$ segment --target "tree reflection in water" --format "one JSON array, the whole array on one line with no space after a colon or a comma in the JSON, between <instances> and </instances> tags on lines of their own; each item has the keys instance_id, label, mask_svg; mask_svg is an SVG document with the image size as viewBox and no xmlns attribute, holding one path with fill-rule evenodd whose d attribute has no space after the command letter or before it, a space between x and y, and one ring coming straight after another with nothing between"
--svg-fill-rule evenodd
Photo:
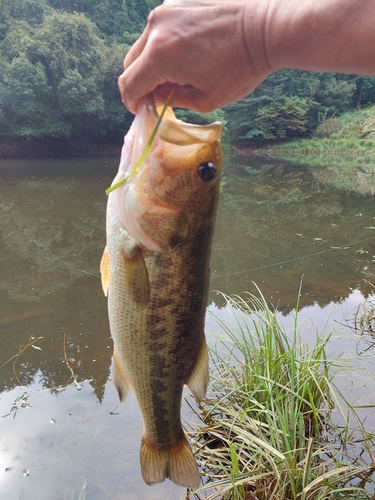
<instances>
[{"instance_id":1,"label":"tree reflection in water","mask_svg":"<svg viewBox=\"0 0 375 500\"><path fill-rule=\"evenodd\" d=\"M61 161L1 161L0 166L0 367L1 415L5 415L22 391L47 389L63 397L62 388L73 382L64 358L64 335L66 340L66 354L78 380L87 381L79 397L92 412L96 402L101 402L101 418L106 419L118 403L109 381L112 349L106 310L106 301L102 294L98 268L105 241L105 189L110 183L117 169L117 158ZM227 157L211 263L211 288L229 294L240 294L245 291L255 292L254 281L266 297L285 317L295 308L300 279L304 276L300 308L314 305L323 308L329 304L341 301L357 290L361 299L373 293L375 262L374 196L365 190L362 176L353 174L351 185L346 172L345 182L340 183L334 175L324 175L323 168L294 165L287 162L238 155ZM17 358L16 375L26 389L15 389L18 384L13 369L13 358L31 337L44 337L38 345L42 350L28 348ZM111 421L103 427L107 439L121 440L109 432L129 435L129 428L119 423L117 431ZM23 408L19 407L14 424L6 423L8 430L21 418L21 411L29 411L30 422L40 419L40 408ZM138 439L128 448L134 468L138 467ZM224 304L217 294L210 293L211 307L221 308ZM137 405L127 402L122 411L127 417L134 412ZM95 433L102 424L90 415L90 431ZM58 421L65 410L60 402L54 418ZM105 445L101 442L89 452L94 456ZM141 432L140 417L136 415L137 429ZM77 389L69 388L65 391L67 396ZM0 423L11 422L11 415ZM73 448L65 449L65 453L74 453ZM115 471L122 474L118 462ZM95 395L90 397L90 385ZM70 433L67 423L64 432ZM92 473L80 470L81 475Z\"/></svg>"}]
</instances>

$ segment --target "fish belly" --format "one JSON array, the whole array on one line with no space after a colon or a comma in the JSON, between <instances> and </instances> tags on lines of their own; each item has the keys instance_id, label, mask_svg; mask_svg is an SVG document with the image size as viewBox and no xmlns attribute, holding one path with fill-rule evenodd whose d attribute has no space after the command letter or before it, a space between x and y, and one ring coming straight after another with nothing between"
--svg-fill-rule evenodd
<instances>
[{"instance_id":1,"label":"fish belly","mask_svg":"<svg viewBox=\"0 0 375 500\"><path fill-rule=\"evenodd\" d=\"M123 251L135 244L122 228L112 247L109 243L110 279L108 302L111 331L114 342L114 380L121 400L124 400L130 387L134 390L144 420L144 434L141 447L141 465L143 478L147 484L159 483L167 477L178 484L189 487L198 487L199 476L195 460L182 428L180 416L180 410L183 387L187 383L199 401L205 396L208 380L208 357L204 334L204 320L207 297L208 265L207 256L202 262L202 257L210 252L203 252L201 246L195 242L177 249L169 254L155 253L144 259L133 249L129 252ZM127 252L133 255L133 259L126 257ZM141 290L148 285L148 293Z\"/></svg>"}]
</instances>

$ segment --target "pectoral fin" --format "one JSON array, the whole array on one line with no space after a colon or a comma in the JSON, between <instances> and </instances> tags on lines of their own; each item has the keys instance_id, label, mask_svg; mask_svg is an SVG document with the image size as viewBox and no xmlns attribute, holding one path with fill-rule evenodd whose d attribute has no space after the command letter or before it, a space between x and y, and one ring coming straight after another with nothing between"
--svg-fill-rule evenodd
<instances>
[{"instance_id":1,"label":"pectoral fin","mask_svg":"<svg viewBox=\"0 0 375 500\"><path fill-rule=\"evenodd\" d=\"M105 296L107 297L109 285L109 257L108 250L107 246L106 246L103 253L100 264L101 282L103 291Z\"/></svg>"},{"instance_id":2,"label":"pectoral fin","mask_svg":"<svg viewBox=\"0 0 375 500\"><path fill-rule=\"evenodd\" d=\"M139 306L143 307L147 305L150 297L150 285L148 273L144 258L143 257L141 249L137 246L135 246L130 253L126 251L122 253L125 263L125 278L128 292L130 296Z\"/></svg>"},{"instance_id":3,"label":"pectoral fin","mask_svg":"<svg viewBox=\"0 0 375 500\"><path fill-rule=\"evenodd\" d=\"M208 350L205 338L203 338L200 350L197 359L196 363L192 372L186 384L193 394L195 398L200 403L204 398L206 394L209 380L209 363Z\"/></svg>"},{"instance_id":4,"label":"pectoral fin","mask_svg":"<svg viewBox=\"0 0 375 500\"><path fill-rule=\"evenodd\" d=\"M142 228L159 247L165 251L170 251L184 243L189 235L189 229L188 222L185 216L176 213L160 214L146 213L139 222Z\"/></svg>"}]
</instances>

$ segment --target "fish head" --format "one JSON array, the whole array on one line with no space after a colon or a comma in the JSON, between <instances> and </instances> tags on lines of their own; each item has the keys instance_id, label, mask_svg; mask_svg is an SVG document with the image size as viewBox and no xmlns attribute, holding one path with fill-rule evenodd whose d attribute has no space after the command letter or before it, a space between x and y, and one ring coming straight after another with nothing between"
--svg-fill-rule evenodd
<instances>
[{"instance_id":1,"label":"fish head","mask_svg":"<svg viewBox=\"0 0 375 500\"><path fill-rule=\"evenodd\" d=\"M172 250L194 236L196 232L212 225L215 217L222 169L222 151L220 142L222 125L219 121L208 125L197 125L185 123L175 117L173 110L168 107L165 111L147 155L135 174L131 175L122 191L119 209L123 212L121 219L126 230L145 250L163 252ZM160 111L148 99L138 113L139 121L135 131L131 159L132 166L141 156L142 152L138 144L145 146L158 119Z\"/></svg>"},{"instance_id":2,"label":"fish head","mask_svg":"<svg viewBox=\"0 0 375 500\"><path fill-rule=\"evenodd\" d=\"M222 169L222 154L220 140L222 124L217 122L204 126L199 126L185 123L175 120L167 119L162 121L158 130L157 144L153 152L149 175L149 189L162 206L165 206L188 217L196 216L202 218L209 216L216 205Z\"/></svg>"}]
</instances>

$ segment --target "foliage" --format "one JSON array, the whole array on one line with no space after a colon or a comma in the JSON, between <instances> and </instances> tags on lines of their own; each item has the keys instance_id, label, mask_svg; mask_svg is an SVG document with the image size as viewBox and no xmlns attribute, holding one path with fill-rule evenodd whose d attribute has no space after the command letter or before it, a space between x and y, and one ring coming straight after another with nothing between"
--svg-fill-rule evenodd
<instances>
[{"instance_id":1,"label":"foliage","mask_svg":"<svg viewBox=\"0 0 375 500\"><path fill-rule=\"evenodd\" d=\"M96 24L102 34L107 38L114 38L121 43L127 43L135 41L143 30L149 11L161 2L149 0L109 0L105 1L101 0L48 0L49 4L54 8L69 12L79 12L84 14Z\"/></svg>"},{"instance_id":2,"label":"foliage","mask_svg":"<svg viewBox=\"0 0 375 500\"><path fill-rule=\"evenodd\" d=\"M366 178L366 185L363 185L372 193L374 188L372 184L374 155L375 151L375 105L370 107L358 109L353 112L347 112L338 117L328 119L318 126L312 138L292 141L288 143L273 146L268 150L273 156L288 157L300 163L330 168L339 166L344 169L346 165L350 164L348 175L355 175L356 169L361 171L362 175L368 173L370 178ZM343 178L343 169L338 177Z\"/></svg>"},{"instance_id":3,"label":"foliage","mask_svg":"<svg viewBox=\"0 0 375 500\"><path fill-rule=\"evenodd\" d=\"M293 70L281 70L267 78L255 91L244 99L225 108L226 118L230 124L229 131L229 140L250 140L254 139L263 140L285 139L291 137L299 137L309 135L319 123L329 117L338 115L351 108L353 104L353 94L356 89L356 81L347 75L341 75ZM368 97L375 103L375 86L373 94L369 90Z\"/></svg>"},{"instance_id":4,"label":"foliage","mask_svg":"<svg viewBox=\"0 0 375 500\"><path fill-rule=\"evenodd\" d=\"M41 1L45 9L39 12L32 25L21 17L10 25L1 46L3 69L0 79L0 132L2 136L34 138L84 136L93 138L98 136L111 135L112 131L121 127L125 128L125 113L117 92L116 78L120 70L126 47L114 44L110 47L105 44L95 25L83 15L77 13L71 14L54 10ZM1 8L5 9L6 5L1 4Z\"/></svg>"},{"instance_id":5,"label":"foliage","mask_svg":"<svg viewBox=\"0 0 375 500\"><path fill-rule=\"evenodd\" d=\"M200 125L206 125L211 123L215 121L221 121L224 126L226 122L225 119L225 114L222 109L218 109L210 113L202 114L192 110L186 109L176 109L175 111L176 117L185 122L190 123L194 123Z\"/></svg>"},{"instance_id":6,"label":"foliage","mask_svg":"<svg viewBox=\"0 0 375 500\"><path fill-rule=\"evenodd\" d=\"M263 139L269 140L278 139L285 139L291 137L301 136L305 135L308 130L308 114L315 105L314 101L309 98L301 98L294 96L277 101L258 109L257 117L255 119L256 126L262 133Z\"/></svg>"},{"instance_id":7,"label":"foliage","mask_svg":"<svg viewBox=\"0 0 375 500\"><path fill-rule=\"evenodd\" d=\"M366 481L370 482L373 471L371 461L355 455L356 441L360 439L370 458L374 436L367 434L361 425L355 410L344 398L345 409L339 403L344 397L334 385L334 373L344 369L343 361L327 360L326 351L330 336L320 332L310 347L301 341L296 316L292 334L286 333L278 321L276 313L270 310L264 298L250 295L246 299L226 297L232 317L232 324L216 319L222 333L212 353L217 371L214 380L213 394L202 406L200 417L205 425L196 432L198 454L206 481L197 493L199 499L202 491L208 491L207 499L236 500L255 498L262 500L313 500L335 498L370 499L372 494L365 490ZM349 416L358 422L357 435L349 428ZM334 422L332 408L341 418L340 426Z\"/></svg>"},{"instance_id":8,"label":"foliage","mask_svg":"<svg viewBox=\"0 0 375 500\"><path fill-rule=\"evenodd\" d=\"M131 121L131 115L124 110L117 89L117 78L122 70L122 61L127 51L143 31L149 12L162 2L160 0L0 0L0 62L2 69L0 76L0 137L46 138L83 137L94 139L101 137L121 139ZM365 76L330 74L284 69L268 77L253 93L242 100L206 116L187 110L179 110L178 115L186 122L201 123L219 119L226 124L224 138L227 142L242 140L283 140L295 137L307 137L320 124L328 118L337 116L356 107L375 103L375 79Z\"/></svg>"},{"instance_id":9,"label":"foliage","mask_svg":"<svg viewBox=\"0 0 375 500\"><path fill-rule=\"evenodd\" d=\"M352 104L357 107L364 106L374 103L375 85L375 78L367 76L355 76L353 80L355 84L355 91L353 95L353 99Z\"/></svg>"}]
</instances>

